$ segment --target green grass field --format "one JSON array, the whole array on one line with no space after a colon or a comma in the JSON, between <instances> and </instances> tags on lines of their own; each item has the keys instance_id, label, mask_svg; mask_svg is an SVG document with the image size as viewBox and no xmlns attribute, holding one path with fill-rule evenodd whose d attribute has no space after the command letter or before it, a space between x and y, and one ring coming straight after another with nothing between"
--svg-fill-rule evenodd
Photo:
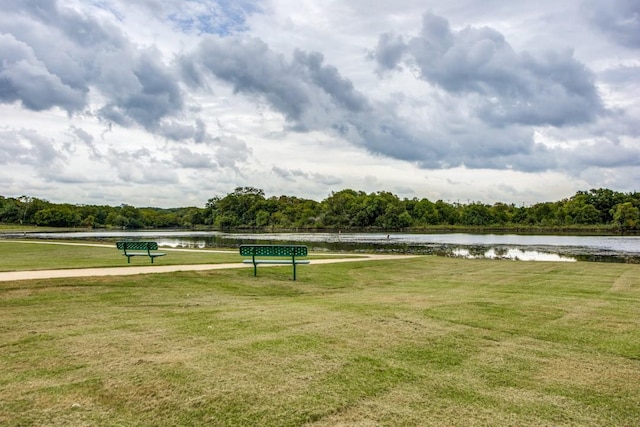
<instances>
[{"instance_id":1,"label":"green grass field","mask_svg":"<svg viewBox=\"0 0 640 427\"><path fill-rule=\"evenodd\" d=\"M98 243L102 246L87 246L75 243L65 242L20 241L0 240L0 271L32 270L78 268L140 266L150 265L150 258L146 256L131 257L131 263L127 265L127 259L120 250L116 249L115 244ZM204 264L241 262L242 260L237 251L229 249L227 254L213 251L175 251L165 248L160 248L158 252L164 252L168 255L154 259L154 264L161 265Z\"/></svg>"},{"instance_id":2,"label":"green grass field","mask_svg":"<svg viewBox=\"0 0 640 427\"><path fill-rule=\"evenodd\" d=\"M111 277L0 282L0 425L17 426L176 426L347 426L640 426L640 265L627 264L526 262L458 259L427 256L412 259L301 266L297 282L290 281L289 266L264 268L256 279L248 269ZM59 260L69 247L39 244L40 258ZM20 267L14 243L0 242L0 258L13 260L11 270ZM172 262L173 252L162 261ZM127 264L119 256L116 265Z\"/></svg>"},{"instance_id":3,"label":"green grass field","mask_svg":"<svg viewBox=\"0 0 640 427\"><path fill-rule=\"evenodd\" d=\"M116 249L115 243L110 244L102 242L96 243L80 244L76 242L40 241L0 240L0 272L5 271L39 270L54 269L108 267L150 266L150 257L144 256L131 257L131 263L127 265L127 259L120 250ZM224 263L241 263L245 257L241 257L237 249L222 249L218 250L206 249L191 250L175 249L160 247L158 251L168 254L155 259L154 264L159 265L217 264ZM326 253L315 254L311 253L307 259L334 257L334 255ZM358 257L358 255L341 254L340 258Z\"/></svg>"}]
</instances>

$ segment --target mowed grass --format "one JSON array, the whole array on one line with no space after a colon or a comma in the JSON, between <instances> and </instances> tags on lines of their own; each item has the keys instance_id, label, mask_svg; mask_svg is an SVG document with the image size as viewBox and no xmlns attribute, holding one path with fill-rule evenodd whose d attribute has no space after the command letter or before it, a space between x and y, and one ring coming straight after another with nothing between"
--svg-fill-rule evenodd
<instances>
[{"instance_id":1,"label":"mowed grass","mask_svg":"<svg viewBox=\"0 0 640 427\"><path fill-rule=\"evenodd\" d=\"M255 279L249 269L239 269L116 277L0 282L0 425L93 426L97 425L325 426L635 426L640 425L640 266L627 264L524 262L423 257L413 259L302 266L296 282L290 280L290 267L262 268Z\"/></svg>"},{"instance_id":2,"label":"mowed grass","mask_svg":"<svg viewBox=\"0 0 640 427\"><path fill-rule=\"evenodd\" d=\"M64 242L0 240L0 271L9 271L78 268L107 267L142 266L151 265L150 258L146 256L136 256L131 258L131 263L127 265L127 260L122 251L116 248L115 243L83 244ZM228 253L222 253L217 251L195 250L186 251L160 247L158 251L168 254L154 259L154 265L209 264L243 262L237 250L228 249Z\"/></svg>"},{"instance_id":3,"label":"mowed grass","mask_svg":"<svg viewBox=\"0 0 640 427\"><path fill-rule=\"evenodd\" d=\"M7 271L107 267L150 266L151 262L149 256L136 256L131 258L131 262L127 264L127 257L123 255L123 251L117 249L114 243L84 243L57 241L0 240L0 272ZM167 254L154 259L154 265L178 265L201 264L239 263L246 258L239 255L238 249L178 249L159 247L158 251ZM311 253L305 259L336 257L342 258L357 257L362 255Z\"/></svg>"}]
</instances>

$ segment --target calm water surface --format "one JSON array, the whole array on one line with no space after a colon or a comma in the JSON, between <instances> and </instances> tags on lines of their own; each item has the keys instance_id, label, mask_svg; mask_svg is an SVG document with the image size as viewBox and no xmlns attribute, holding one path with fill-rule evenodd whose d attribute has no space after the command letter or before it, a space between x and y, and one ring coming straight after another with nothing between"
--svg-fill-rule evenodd
<instances>
[{"instance_id":1,"label":"calm water surface","mask_svg":"<svg viewBox=\"0 0 640 427\"><path fill-rule=\"evenodd\" d=\"M233 233L194 231L85 231L83 232L49 233L29 233L25 235L15 235L7 237L24 237L42 239L103 239L107 240L130 239L155 239L161 246L202 248L207 247L235 247L243 243L289 242L309 245L313 250L338 251L372 251L432 254L473 258L498 258L528 260L561 261L592 260L599 261L640 262L640 236L594 236L548 235L486 234L452 233L432 234L406 233Z\"/></svg>"}]
</instances>

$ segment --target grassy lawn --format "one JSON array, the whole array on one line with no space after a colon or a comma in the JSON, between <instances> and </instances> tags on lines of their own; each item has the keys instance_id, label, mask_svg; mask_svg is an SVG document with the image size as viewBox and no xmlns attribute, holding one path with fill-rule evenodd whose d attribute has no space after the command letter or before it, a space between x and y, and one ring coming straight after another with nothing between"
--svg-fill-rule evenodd
<instances>
[{"instance_id":1,"label":"grassy lawn","mask_svg":"<svg viewBox=\"0 0 640 427\"><path fill-rule=\"evenodd\" d=\"M137 266L150 265L150 259L146 256L131 257L131 263L127 265L127 259L120 250L116 249L115 244L100 243L108 247L73 244L67 244L59 242L39 242L4 240L0 240L0 271L32 270L74 268L110 267ZM166 256L156 258L154 264L163 265L202 264L242 262L237 250L229 250L227 254L213 251L177 251L161 247L158 252L165 252Z\"/></svg>"},{"instance_id":2,"label":"grassy lawn","mask_svg":"<svg viewBox=\"0 0 640 427\"><path fill-rule=\"evenodd\" d=\"M290 281L287 266L262 269L257 279L246 269L114 277L0 282L0 425L21 426L103 425L320 426L350 425L367 426L638 426L640 422L640 265L624 264L523 262L422 257L416 259L304 266L297 282ZM122 265L123 261L114 249L104 249ZM0 253L4 258L8 247L0 242Z\"/></svg>"},{"instance_id":3,"label":"grassy lawn","mask_svg":"<svg viewBox=\"0 0 640 427\"><path fill-rule=\"evenodd\" d=\"M115 244L103 243L85 243L54 241L36 241L0 240L0 272L7 271L107 267L144 266L150 265L150 258L146 256L131 257L131 263L127 265L127 259L120 250L116 249ZM175 249L160 247L158 251L168 255L155 258L154 265L216 264L223 263L241 263L246 257L241 257L237 249ZM360 255L317 253L310 253L306 259L323 258L338 258L360 257Z\"/></svg>"},{"instance_id":4,"label":"grassy lawn","mask_svg":"<svg viewBox=\"0 0 640 427\"><path fill-rule=\"evenodd\" d=\"M6 232L10 233L18 231L25 232L31 232L45 230L56 230L54 229L49 229L45 227L38 228L32 225L12 224L0 224L0 233Z\"/></svg>"}]
</instances>

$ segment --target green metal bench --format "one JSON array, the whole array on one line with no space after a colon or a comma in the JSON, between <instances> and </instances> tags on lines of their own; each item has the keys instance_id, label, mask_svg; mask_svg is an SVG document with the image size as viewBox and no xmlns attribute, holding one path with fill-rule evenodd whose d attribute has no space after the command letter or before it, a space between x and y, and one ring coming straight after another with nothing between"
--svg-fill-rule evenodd
<instances>
[{"instance_id":1,"label":"green metal bench","mask_svg":"<svg viewBox=\"0 0 640 427\"><path fill-rule=\"evenodd\" d=\"M299 264L309 264L310 260L301 260L296 257L306 257L308 253L307 247L300 245L240 245L240 255L245 256L251 256L251 259L246 259L242 262L248 264L253 264L254 268L254 276L257 276L257 264L291 264L293 267L293 280L296 280L296 266ZM273 257L290 258L288 259L265 259L259 257Z\"/></svg>"},{"instance_id":2,"label":"green metal bench","mask_svg":"<svg viewBox=\"0 0 640 427\"><path fill-rule=\"evenodd\" d=\"M159 252L151 252L158 250L158 246L156 242L138 241L121 241L116 243L117 249L123 250L123 255L127 257L127 262L130 263L130 258L136 256L146 256L150 257L152 263L154 262L154 258L166 255L165 253Z\"/></svg>"}]
</instances>

